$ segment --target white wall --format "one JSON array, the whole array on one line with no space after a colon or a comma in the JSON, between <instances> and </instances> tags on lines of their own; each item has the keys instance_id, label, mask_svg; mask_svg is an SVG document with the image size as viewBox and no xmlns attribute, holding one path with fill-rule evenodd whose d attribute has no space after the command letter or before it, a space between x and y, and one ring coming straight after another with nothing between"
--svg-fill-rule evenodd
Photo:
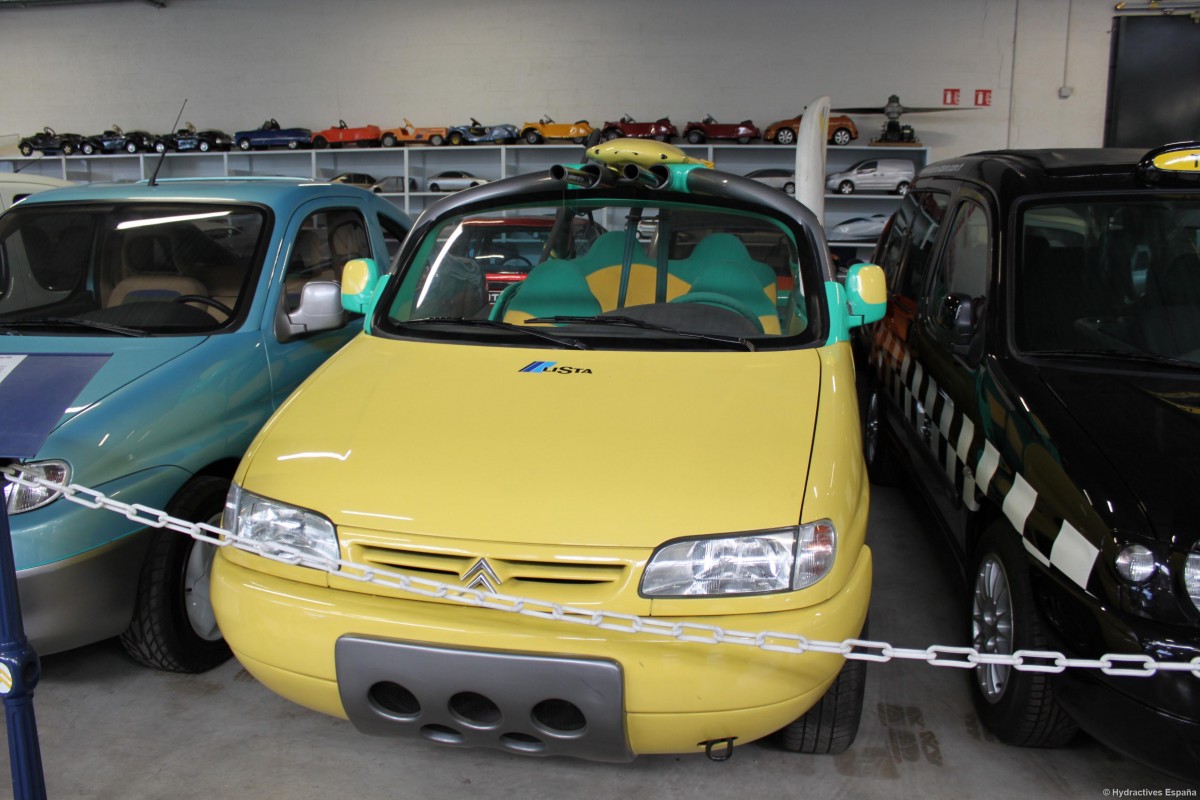
<instances>
[{"instance_id":1,"label":"white wall","mask_svg":"<svg viewBox=\"0 0 1200 800\"><path fill-rule=\"evenodd\" d=\"M835 106L882 105L893 92L908 106L941 106L943 88L961 88L964 107L972 106L976 89L992 90L991 108L905 117L936 158L996 147L1098 146L1102 139L1112 3L1106 0L487 0L168 0L164 10L137 3L0 10L0 48L6 68L0 90L0 134L29 134L45 125L86 135L113 125L167 132L186 97L185 120L233 132L275 116L282 124L322 128L336 123L396 125L406 116L419 125L457 124L473 116L485 122L522 122L547 113L560 121L586 118L594 124L628 113L640 119L668 115L679 125L707 114L734 121L749 117L761 125L797 113L811 98L829 93ZM864 144L883 118L859 115ZM1059 99L1064 72L1074 95Z\"/></svg>"}]
</instances>

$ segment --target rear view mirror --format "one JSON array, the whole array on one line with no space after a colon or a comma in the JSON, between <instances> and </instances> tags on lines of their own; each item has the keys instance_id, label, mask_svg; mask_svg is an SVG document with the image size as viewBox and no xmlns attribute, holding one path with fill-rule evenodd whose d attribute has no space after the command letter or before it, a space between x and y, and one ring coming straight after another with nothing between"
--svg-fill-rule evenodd
<instances>
[{"instance_id":1,"label":"rear view mirror","mask_svg":"<svg viewBox=\"0 0 1200 800\"><path fill-rule=\"evenodd\" d=\"M281 307L276 319L276 336L282 343L300 336L340 328L346 324L347 317L342 305L338 283L331 281L311 281L303 286L298 307L290 313Z\"/></svg>"}]
</instances>

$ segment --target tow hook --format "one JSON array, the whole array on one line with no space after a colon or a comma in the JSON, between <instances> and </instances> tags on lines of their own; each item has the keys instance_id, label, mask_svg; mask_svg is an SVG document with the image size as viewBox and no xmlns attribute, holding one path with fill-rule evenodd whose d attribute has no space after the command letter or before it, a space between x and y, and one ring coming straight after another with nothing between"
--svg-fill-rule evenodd
<instances>
[{"instance_id":1,"label":"tow hook","mask_svg":"<svg viewBox=\"0 0 1200 800\"><path fill-rule=\"evenodd\" d=\"M729 738L716 739L698 743L705 747L705 754L711 761L721 762L729 760L731 758L734 749L733 744L737 737L727 737Z\"/></svg>"}]
</instances>

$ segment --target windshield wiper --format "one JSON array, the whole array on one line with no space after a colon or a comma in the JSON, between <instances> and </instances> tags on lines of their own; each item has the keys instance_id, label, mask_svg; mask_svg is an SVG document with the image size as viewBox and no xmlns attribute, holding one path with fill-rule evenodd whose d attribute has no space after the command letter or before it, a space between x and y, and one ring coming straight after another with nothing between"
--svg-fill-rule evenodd
<instances>
[{"instance_id":1,"label":"windshield wiper","mask_svg":"<svg viewBox=\"0 0 1200 800\"><path fill-rule=\"evenodd\" d=\"M1077 358L1087 360L1123 360L1144 363L1184 368L1194 370L1200 369L1200 362L1143 352L1112 349L1110 350L1059 350L1033 351L1028 354L1037 357L1070 358Z\"/></svg>"},{"instance_id":2,"label":"windshield wiper","mask_svg":"<svg viewBox=\"0 0 1200 800\"><path fill-rule=\"evenodd\" d=\"M398 321L399 325L424 325L429 324L474 326L485 327L512 332L523 333L552 343L557 346L583 350L591 349L588 345L576 339L569 337L557 336L546 331L533 328L527 328L493 320L474 318L450 317L432 317Z\"/></svg>"},{"instance_id":3,"label":"windshield wiper","mask_svg":"<svg viewBox=\"0 0 1200 800\"><path fill-rule=\"evenodd\" d=\"M756 350L752 342L743 337L694 332L621 315L586 316L582 315L556 315L545 317L537 317L526 320L525 324L534 323L588 324L633 327L667 333L683 337L736 345L743 347L752 352Z\"/></svg>"},{"instance_id":4,"label":"windshield wiper","mask_svg":"<svg viewBox=\"0 0 1200 800\"><path fill-rule=\"evenodd\" d=\"M144 337L148 335L146 331L90 320L74 318L47 317L34 319L14 320L0 322L0 328L16 333L13 329L20 327L83 327L131 337Z\"/></svg>"}]
</instances>

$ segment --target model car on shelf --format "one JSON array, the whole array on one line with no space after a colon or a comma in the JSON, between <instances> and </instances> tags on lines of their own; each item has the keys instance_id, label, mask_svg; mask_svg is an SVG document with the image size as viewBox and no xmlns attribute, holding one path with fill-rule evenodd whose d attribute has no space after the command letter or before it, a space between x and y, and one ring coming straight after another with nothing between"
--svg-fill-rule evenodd
<instances>
[{"instance_id":1,"label":"model car on shelf","mask_svg":"<svg viewBox=\"0 0 1200 800\"><path fill-rule=\"evenodd\" d=\"M283 147L289 149L307 148L311 145L313 135L310 129L301 127L283 128L276 119L272 118L267 120L255 130L236 131L233 136L233 144L241 150L264 149L275 147Z\"/></svg>"},{"instance_id":2,"label":"model car on shelf","mask_svg":"<svg viewBox=\"0 0 1200 800\"><path fill-rule=\"evenodd\" d=\"M761 132L750 119L737 123L721 123L709 115L699 122L688 122L683 132L683 138L691 144L700 144L710 140L733 140L743 145L761 137Z\"/></svg>"},{"instance_id":3,"label":"model car on shelf","mask_svg":"<svg viewBox=\"0 0 1200 800\"><path fill-rule=\"evenodd\" d=\"M835 224L828 229L829 239L839 241L861 241L874 242L879 238L888 219L889 214L879 213L864 217L856 217L845 219Z\"/></svg>"},{"instance_id":4,"label":"model car on shelf","mask_svg":"<svg viewBox=\"0 0 1200 800\"><path fill-rule=\"evenodd\" d=\"M488 179L483 178L461 170L448 170L437 173L426 180L428 192L449 192L482 185L488 183Z\"/></svg>"},{"instance_id":5,"label":"model car on shelf","mask_svg":"<svg viewBox=\"0 0 1200 800\"><path fill-rule=\"evenodd\" d=\"M515 143L520 137L520 133L515 125L508 124L484 125L472 117L468 125L452 126L448 129L446 142L453 145L475 144L479 143L508 144Z\"/></svg>"},{"instance_id":6,"label":"model car on shelf","mask_svg":"<svg viewBox=\"0 0 1200 800\"><path fill-rule=\"evenodd\" d=\"M403 176L389 176L379 180L369 187L373 191L377 193L390 194L400 194L405 192L405 188L407 185L407 191L412 192L419 191L419 186L417 180L411 177L406 178Z\"/></svg>"},{"instance_id":7,"label":"model car on shelf","mask_svg":"<svg viewBox=\"0 0 1200 800\"><path fill-rule=\"evenodd\" d=\"M408 144L419 143L426 143L437 147L445 143L449 128L443 127L416 127L405 117L403 126L382 130L380 138L382 147L391 147Z\"/></svg>"},{"instance_id":8,"label":"model car on shelf","mask_svg":"<svg viewBox=\"0 0 1200 800\"><path fill-rule=\"evenodd\" d=\"M65 483L76 482L116 498L133 498L193 521L214 522L221 513L233 468L261 424L304 378L362 327L341 308L337 283L346 260L364 256L387 262L389 247L404 237L410 222L392 203L367 192L295 178L220 179L81 186L32 195L0 216L0 245L11 290L0 299L1 354L105 354L107 359L34 456L19 465L22 471ZM49 654L118 636L136 661L164 669L189 672L206 670L229 657L208 601L208 571L213 548L170 530L149 529L120 515L84 509L45 488L7 485L6 493L25 631L40 654Z\"/></svg>"},{"instance_id":9,"label":"model car on shelf","mask_svg":"<svg viewBox=\"0 0 1200 800\"><path fill-rule=\"evenodd\" d=\"M843 115L831 115L828 119L827 131L829 143L840 146L847 145L858 138L858 130L854 122L850 117ZM763 134L763 141L786 145L795 144L798 129L802 118L802 114L789 119L774 122L766 128Z\"/></svg>"},{"instance_id":10,"label":"model car on shelf","mask_svg":"<svg viewBox=\"0 0 1200 800\"><path fill-rule=\"evenodd\" d=\"M79 151L85 137L79 134L69 133L59 134L53 128L46 126L42 131L19 140L18 149L21 154L27 157L32 155L35 150L44 153L60 153L64 155L71 155Z\"/></svg>"},{"instance_id":11,"label":"model car on shelf","mask_svg":"<svg viewBox=\"0 0 1200 800\"><path fill-rule=\"evenodd\" d=\"M312 138L312 147L320 149L328 147L339 148L349 145L360 147L375 147L380 145L382 131L380 127L375 125L370 125L351 127L343 120L339 120L338 126L314 132Z\"/></svg>"},{"instance_id":12,"label":"model car on shelf","mask_svg":"<svg viewBox=\"0 0 1200 800\"><path fill-rule=\"evenodd\" d=\"M120 126L114 125L113 128L104 131L99 135L83 137L79 144L79 152L85 155L90 155L98 153L112 153L120 151L132 154L143 152L153 151L156 137L144 130L124 131Z\"/></svg>"},{"instance_id":13,"label":"model car on shelf","mask_svg":"<svg viewBox=\"0 0 1200 800\"><path fill-rule=\"evenodd\" d=\"M345 172L334 176L329 179L329 183L337 183L354 186L366 189L372 189L378 182L376 178L370 174L358 172Z\"/></svg>"},{"instance_id":14,"label":"model car on shelf","mask_svg":"<svg viewBox=\"0 0 1200 800\"><path fill-rule=\"evenodd\" d=\"M795 193L795 173L794 169L772 168L765 168L748 172L746 177L750 178L782 191L790 195Z\"/></svg>"},{"instance_id":15,"label":"model car on shelf","mask_svg":"<svg viewBox=\"0 0 1200 800\"><path fill-rule=\"evenodd\" d=\"M605 140L620 138L646 138L660 141L669 142L678 136L678 130L668 117L664 117L652 122L639 122L629 115L625 115L615 122L607 121L602 126L602 136Z\"/></svg>"},{"instance_id":16,"label":"model car on shelf","mask_svg":"<svg viewBox=\"0 0 1200 800\"><path fill-rule=\"evenodd\" d=\"M581 144L585 142L593 129L587 120L579 120L573 123L558 123L548 116L544 116L536 122L526 122L521 126L520 133L521 138L528 144L540 144L550 140L569 140L575 143Z\"/></svg>"},{"instance_id":17,"label":"model car on shelf","mask_svg":"<svg viewBox=\"0 0 1200 800\"><path fill-rule=\"evenodd\" d=\"M706 753L721 758L738 745L780 732L782 747L803 752L841 752L853 741L862 709L865 663L827 651L793 654L636 631L650 618L685 633L702 624L836 641L865 634L872 556L865 542L868 499L860 442L849 331L882 315L885 290L880 268L861 264L842 285L834 279L819 221L806 207L755 181L707 168L668 144L632 142L655 165L590 159L469 189L428 207L391 266L364 259L347 268L342 302L367 314L364 332L334 356L267 424L240 464L222 524L251 549L220 548L211 586L218 620L238 659L265 686L306 707L349 719L362 732L533 754L621 761L649 753ZM533 269L489 303L486 267L455 250L476 219L553 218L545 245L527 249ZM795 286L780 298L776 272L749 249L769 240ZM544 612L548 607L585 610L589 622L624 614L622 625L575 626ZM469 454L478 449L512 455L521 480L497 480L495 460ZM577 220L607 229L581 252ZM521 614L497 609L499 595Z\"/></svg>"},{"instance_id":18,"label":"model car on shelf","mask_svg":"<svg viewBox=\"0 0 1200 800\"><path fill-rule=\"evenodd\" d=\"M965 577L962 627L971 644L984 655L1061 653L1067 661L1112 655L1138 670L1136 678L1094 669L1023 671L998 661L974 667L973 700L983 724L1001 741L1021 746L1057 746L1069 742L1079 727L1108 747L1190 781L1200 780L1200 699L1194 674L1142 668L1149 661L1194 663L1200 651L1200 529L1194 523L1195 476L1200 473L1200 432L1196 426L1200 380L1200 187L1195 178L1200 141L1145 151L1124 149L1042 150L981 153L931 165L920 173L875 250L888 275L889 299L886 319L863 332L864 453L873 479L889 483L910 474L942 525L945 546Z\"/></svg>"},{"instance_id":19,"label":"model car on shelf","mask_svg":"<svg viewBox=\"0 0 1200 800\"><path fill-rule=\"evenodd\" d=\"M877 192L905 194L914 177L915 165L912 160L903 158L894 159L880 158L860 161L845 170L832 173L826 176L826 190L840 194L851 194L857 192Z\"/></svg>"},{"instance_id":20,"label":"model car on shelf","mask_svg":"<svg viewBox=\"0 0 1200 800\"><path fill-rule=\"evenodd\" d=\"M214 150L226 151L231 148L232 141L228 134L218 129L210 129L198 130L193 123L189 122L184 127L179 129L174 133L156 137L153 148L159 153L169 150L184 152L190 151L207 152Z\"/></svg>"}]
</instances>

